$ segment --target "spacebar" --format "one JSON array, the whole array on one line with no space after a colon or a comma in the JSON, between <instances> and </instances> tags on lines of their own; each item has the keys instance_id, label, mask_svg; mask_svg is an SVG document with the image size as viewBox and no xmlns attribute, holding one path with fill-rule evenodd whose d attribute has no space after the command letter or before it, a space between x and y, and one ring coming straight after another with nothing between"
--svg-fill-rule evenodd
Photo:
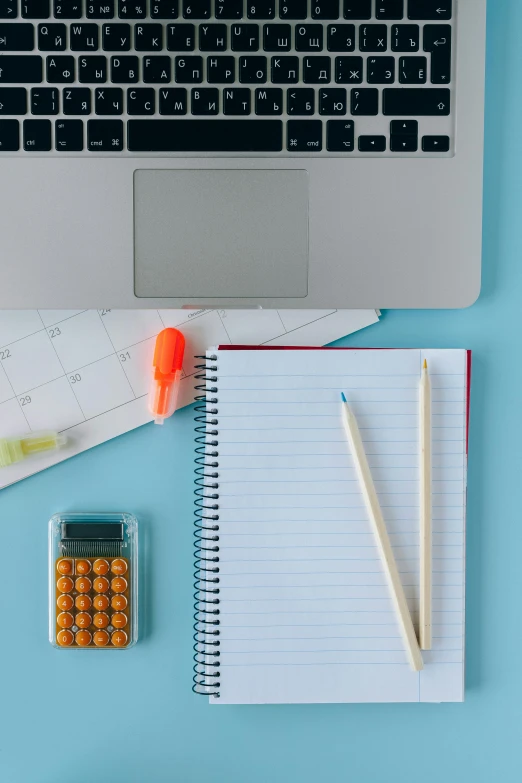
<instances>
[{"instance_id":1,"label":"spacebar","mask_svg":"<svg viewBox=\"0 0 522 783\"><path fill-rule=\"evenodd\" d=\"M139 152L274 152L282 150L282 122L278 120L191 120L128 120L128 150Z\"/></svg>"}]
</instances>

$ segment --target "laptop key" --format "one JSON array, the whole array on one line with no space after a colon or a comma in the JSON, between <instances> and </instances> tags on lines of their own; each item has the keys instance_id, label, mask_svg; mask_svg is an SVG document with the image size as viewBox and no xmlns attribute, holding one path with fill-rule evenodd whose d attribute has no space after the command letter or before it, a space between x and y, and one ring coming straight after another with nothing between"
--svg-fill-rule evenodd
<instances>
[{"instance_id":1,"label":"laptop key","mask_svg":"<svg viewBox=\"0 0 522 783\"><path fill-rule=\"evenodd\" d=\"M52 55L47 57L46 64L46 81L52 83L69 83L75 81L75 58L69 55Z\"/></svg>"},{"instance_id":2,"label":"laptop key","mask_svg":"<svg viewBox=\"0 0 522 783\"><path fill-rule=\"evenodd\" d=\"M256 24L247 24L238 24L232 25L231 32L231 45L232 51L236 52L259 51L259 26Z\"/></svg>"},{"instance_id":3,"label":"laptop key","mask_svg":"<svg viewBox=\"0 0 522 783\"><path fill-rule=\"evenodd\" d=\"M46 19L50 17L50 4L49 0L22 0L21 5L21 15L23 18Z\"/></svg>"},{"instance_id":4,"label":"laptop key","mask_svg":"<svg viewBox=\"0 0 522 783\"><path fill-rule=\"evenodd\" d=\"M450 148L450 140L449 136L423 136L422 141L422 150L425 152L449 152Z\"/></svg>"},{"instance_id":5,"label":"laptop key","mask_svg":"<svg viewBox=\"0 0 522 783\"><path fill-rule=\"evenodd\" d=\"M129 88L127 91L127 113L130 115L147 115L155 113L155 92L154 88Z\"/></svg>"},{"instance_id":6,"label":"laptop key","mask_svg":"<svg viewBox=\"0 0 522 783\"><path fill-rule=\"evenodd\" d=\"M399 82L403 84L425 84L427 80L427 60L425 57L419 56L417 57L401 57L399 61Z\"/></svg>"},{"instance_id":7,"label":"laptop key","mask_svg":"<svg viewBox=\"0 0 522 783\"><path fill-rule=\"evenodd\" d=\"M267 80L267 58L263 56L246 56L240 58L239 65L239 81L242 83L251 83L256 84L265 83Z\"/></svg>"},{"instance_id":8,"label":"laptop key","mask_svg":"<svg viewBox=\"0 0 522 783\"><path fill-rule=\"evenodd\" d=\"M112 23L103 25L102 30L102 47L104 51L129 51L131 44L131 29L130 24L124 23Z\"/></svg>"},{"instance_id":9,"label":"laptop key","mask_svg":"<svg viewBox=\"0 0 522 783\"><path fill-rule=\"evenodd\" d=\"M121 151L123 148L123 122L120 120L93 120L87 120L87 149L90 151Z\"/></svg>"},{"instance_id":10,"label":"laptop key","mask_svg":"<svg viewBox=\"0 0 522 783\"><path fill-rule=\"evenodd\" d=\"M278 115L282 114L283 92L281 88L258 88L255 92L255 113L258 115Z\"/></svg>"},{"instance_id":11,"label":"laptop key","mask_svg":"<svg viewBox=\"0 0 522 783\"><path fill-rule=\"evenodd\" d=\"M171 58L168 56L151 56L143 58L143 81L146 83L167 83L171 81Z\"/></svg>"},{"instance_id":12,"label":"laptop key","mask_svg":"<svg viewBox=\"0 0 522 783\"><path fill-rule=\"evenodd\" d=\"M351 92L351 111L352 115L367 116L375 116L378 114L379 100L379 90L375 88L354 88Z\"/></svg>"},{"instance_id":13,"label":"laptop key","mask_svg":"<svg viewBox=\"0 0 522 783\"><path fill-rule=\"evenodd\" d=\"M390 139L390 150L393 152L416 152L418 149L418 139L417 135L392 135Z\"/></svg>"},{"instance_id":14,"label":"laptop key","mask_svg":"<svg viewBox=\"0 0 522 783\"><path fill-rule=\"evenodd\" d=\"M308 0L280 0L280 8L279 15L281 19L286 19L295 20L306 19L308 15Z\"/></svg>"},{"instance_id":15,"label":"laptop key","mask_svg":"<svg viewBox=\"0 0 522 783\"><path fill-rule=\"evenodd\" d=\"M246 0L247 4L247 17L250 19L273 19L275 16L275 0Z\"/></svg>"},{"instance_id":16,"label":"laptop key","mask_svg":"<svg viewBox=\"0 0 522 783\"><path fill-rule=\"evenodd\" d=\"M23 146L25 151L50 151L52 147L51 138L51 120L43 119L37 120L31 119L23 121Z\"/></svg>"},{"instance_id":17,"label":"laptop key","mask_svg":"<svg viewBox=\"0 0 522 783\"><path fill-rule=\"evenodd\" d=\"M425 25L424 30L424 51L431 52L431 82L435 84L449 84L451 80L451 52L452 30L451 25Z\"/></svg>"},{"instance_id":18,"label":"laptop key","mask_svg":"<svg viewBox=\"0 0 522 783\"><path fill-rule=\"evenodd\" d=\"M219 90L216 88L193 88L191 92L191 110L193 115L216 115L219 111Z\"/></svg>"},{"instance_id":19,"label":"laptop key","mask_svg":"<svg viewBox=\"0 0 522 783\"><path fill-rule=\"evenodd\" d=\"M110 19L114 18L115 13L114 0L87 0L86 13L86 17L93 19Z\"/></svg>"},{"instance_id":20,"label":"laptop key","mask_svg":"<svg viewBox=\"0 0 522 783\"><path fill-rule=\"evenodd\" d=\"M383 52L387 50L387 43L388 29L386 25L374 24L372 25L361 25L359 31L359 47L361 51L370 52Z\"/></svg>"},{"instance_id":21,"label":"laptop key","mask_svg":"<svg viewBox=\"0 0 522 783\"><path fill-rule=\"evenodd\" d=\"M330 82L331 76L331 62L329 57L323 56L317 56L315 57L305 57L303 61L303 79L304 83L326 83Z\"/></svg>"},{"instance_id":22,"label":"laptop key","mask_svg":"<svg viewBox=\"0 0 522 783\"><path fill-rule=\"evenodd\" d=\"M34 47L34 26L30 23L0 23L0 51L32 51Z\"/></svg>"},{"instance_id":23,"label":"laptop key","mask_svg":"<svg viewBox=\"0 0 522 783\"><path fill-rule=\"evenodd\" d=\"M142 19L146 17L146 4L147 0L118 0L118 16L122 19Z\"/></svg>"},{"instance_id":24,"label":"laptop key","mask_svg":"<svg viewBox=\"0 0 522 783\"><path fill-rule=\"evenodd\" d=\"M391 49L395 52L415 52L419 50L420 40L420 31L418 25L402 24L392 26L390 36L391 34Z\"/></svg>"},{"instance_id":25,"label":"laptop key","mask_svg":"<svg viewBox=\"0 0 522 783\"><path fill-rule=\"evenodd\" d=\"M265 24L263 30L263 49L268 52L289 51L291 47L291 25L287 24Z\"/></svg>"},{"instance_id":26,"label":"laptop key","mask_svg":"<svg viewBox=\"0 0 522 783\"><path fill-rule=\"evenodd\" d=\"M31 89L30 103L31 113L34 115L56 115L59 111L59 93L58 88L52 87L39 87Z\"/></svg>"},{"instance_id":27,"label":"laptop key","mask_svg":"<svg viewBox=\"0 0 522 783\"><path fill-rule=\"evenodd\" d=\"M98 115L121 115L123 112L123 90L120 88L111 88L104 87L95 89L95 113Z\"/></svg>"},{"instance_id":28,"label":"laptop key","mask_svg":"<svg viewBox=\"0 0 522 783\"><path fill-rule=\"evenodd\" d=\"M161 88L159 91L159 113L162 115L185 115L187 112L187 92L186 88Z\"/></svg>"},{"instance_id":29,"label":"laptop key","mask_svg":"<svg viewBox=\"0 0 522 783\"><path fill-rule=\"evenodd\" d=\"M225 51L227 48L227 26L224 24L201 24L199 27L199 47L200 51L212 52L215 51Z\"/></svg>"},{"instance_id":30,"label":"laptop key","mask_svg":"<svg viewBox=\"0 0 522 783\"><path fill-rule=\"evenodd\" d=\"M358 56L353 56L349 57L335 57L335 81L338 83L362 83L363 77L363 58Z\"/></svg>"},{"instance_id":31,"label":"laptop key","mask_svg":"<svg viewBox=\"0 0 522 783\"><path fill-rule=\"evenodd\" d=\"M15 119L1 120L0 118L0 152L10 152L19 150L19 121Z\"/></svg>"},{"instance_id":32,"label":"laptop key","mask_svg":"<svg viewBox=\"0 0 522 783\"><path fill-rule=\"evenodd\" d=\"M55 149L60 152L75 152L83 150L83 124L82 120L57 120L55 123Z\"/></svg>"},{"instance_id":33,"label":"laptop key","mask_svg":"<svg viewBox=\"0 0 522 783\"><path fill-rule=\"evenodd\" d=\"M178 0L150 0L150 14L151 18L166 19L174 19L178 17L179 13L179 5Z\"/></svg>"},{"instance_id":34,"label":"laptop key","mask_svg":"<svg viewBox=\"0 0 522 783\"><path fill-rule=\"evenodd\" d=\"M354 122L343 120L329 120L327 123L327 131L326 135L327 141L327 151L344 152L350 152L354 150Z\"/></svg>"},{"instance_id":35,"label":"laptop key","mask_svg":"<svg viewBox=\"0 0 522 783\"><path fill-rule=\"evenodd\" d=\"M256 152L262 151L277 152L282 151L282 121L278 119L233 120L229 119L184 119L180 120L148 119L148 120L128 120L128 150L138 152Z\"/></svg>"},{"instance_id":36,"label":"laptop key","mask_svg":"<svg viewBox=\"0 0 522 783\"><path fill-rule=\"evenodd\" d=\"M319 113L322 115L342 115L346 114L347 108L347 102L346 89L342 88L323 88L319 90Z\"/></svg>"},{"instance_id":37,"label":"laptop key","mask_svg":"<svg viewBox=\"0 0 522 783\"><path fill-rule=\"evenodd\" d=\"M66 48L67 34L67 28L65 24L61 23L44 23L38 25L38 49L42 51L64 51Z\"/></svg>"},{"instance_id":38,"label":"laptop key","mask_svg":"<svg viewBox=\"0 0 522 783\"><path fill-rule=\"evenodd\" d=\"M322 150L322 122L319 120L287 120L287 150L293 152L313 152Z\"/></svg>"},{"instance_id":39,"label":"laptop key","mask_svg":"<svg viewBox=\"0 0 522 783\"><path fill-rule=\"evenodd\" d=\"M192 24L180 23L182 24L171 25L167 25L167 50L176 52L185 51L193 51L195 48L195 26Z\"/></svg>"},{"instance_id":40,"label":"laptop key","mask_svg":"<svg viewBox=\"0 0 522 783\"><path fill-rule=\"evenodd\" d=\"M397 136L404 135L418 135L418 122L415 120L392 120L390 124L390 131L391 135Z\"/></svg>"},{"instance_id":41,"label":"laptop key","mask_svg":"<svg viewBox=\"0 0 522 783\"><path fill-rule=\"evenodd\" d=\"M281 84L288 84L297 83L299 78L299 58L295 56L276 56L271 58L271 79L272 83Z\"/></svg>"},{"instance_id":42,"label":"laptop key","mask_svg":"<svg viewBox=\"0 0 522 783\"><path fill-rule=\"evenodd\" d=\"M354 51L355 47L355 26L351 24L340 24L336 25L329 25L327 29L327 49L331 52L345 52Z\"/></svg>"},{"instance_id":43,"label":"laptop key","mask_svg":"<svg viewBox=\"0 0 522 783\"><path fill-rule=\"evenodd\" d=\"M358 143L359 152L382 152L386 151L386 137L378 135L367 135L365 136L359 136Z\"/></svg>"},{"instance_id":44,"label":"laptop key","mask_svg":"<svg viewBox=\"0 0 522 783\"><path fill-rule=\"evenodd\" d=\"M17 0L0 0L0 19L13 19L17 17Z\"/></svg>"},{"instance_id":45,"label":"laptop key","mask_svg":"<svg viewBox=\"0 0 522 783\"><path fill-rule=\"evenodd\" d=\"M25 88L21 87L20 88L2 87L0 90L0 115L25 115L27 112L27 93Z\"/></svg>"},{"instance_id":46,"label":"laptop key","mask_svg":"<svg viewBox=\"0 0 522 783\"><path fill-rule=\"evenodd\" d=\"M385 88L383 92L383 114L402 117L413 116L446 116L450 115L451 99L450 89L438 88L428 89L424 88Z\"/></svg>"},{"instance_id":47,"label":"laptop key","mask_svg":"<svg viewBox=\"0 0 522 783\"><path fill-rule=\"evenodd\" d=\"M408 0L408 18L419 20L449 20L452 16L452 0Z\"/></svg>"},{"instance_id":48,"label":"laptop key","mask_svg":"<svg viewBox=\"0 0 522 783\"><path fill-rule=\"evenodd\" d=\"M367 79L368 83L380 84L391 83L395 82L395 59L392 57L372 57L367 59Z\"/></svg>"},{"instance_id":49,"label":"laptop key","mask_svg":"<svg viewBox=\"0 0 522 783\"><path fill-rule=\"evenodd\" d=\"M139 24L135 25L134 29L135 37L134 35L135 49L138 51L157 51L163 49L163 25L159 23L160 24Z\"/></svg>"},{"instance_id":50,"label":"laptop key","mask_svg":"<svg viewBox=\"0 0 522 783\"><path fill-rule=\"evenodd\" d=\"M311 17L314 19L328 19L335 20L339 18L339 0L311 0Z\"/></svg>"},{"instance_id":51,"label":"laptop key","mask_svg":"<svg viewBox=\"0 0 522 783\"><path fill-rule=\"evenodd\" d=\"M175 81L179 83L201 83L203 80L203 58L200 56L188 56L184 57L175 57Z\"/></svg>"},{"instance_id":52,"label":"laptop key","mask_svg":"<svg viewBox=\"0 0 522 783\"><path fill-rule=\"evenodd\" d=\"M111 57L111 81L114 83L134 83L138 81L139 77L139 60L137 56L133 55L123 56Z\"/></svg>"},{"instance_id":53,"label":"laptop key","mask_svg":"<svg viewBox=\"0 0 522 783\"><path fill-rule=\"evenodd\" d=\"M216 18L227 19L241 19L243 16L243 0L216 0L215 7L215 14Z\"/></svg>"},{"instance_id":54,"label":"laptop key","mask_svg":"<svg viewBox=\"0 0 522 783\"><path fill-rule=\"evenodd\" d=\"M296 51L322 51L323 47L323 25L319 24L295 25L295 47Z\"/></svg>"},{"instance_id":55,"label":"laptop key","mask_svg":"<svg viewBox=\"0 0 522 783\"><path fill-rule=\"evenodd\" d=\"M70 26L70 49L73 51L98 51L98 25L93 23L88 23L86 24L74 24Z\"/></svg>"},{"instance_id":56,"label":"laptop key","mask_svg":"<svg viewBox=\"0 0 522 783\"><path fill-rule=\"evenodd\" d=\"M63 88L63 113L66 115L87 115L91 113L91 92L89 88L82 88L75 87L71 88Z\"/></svg>"},{"instance_id":57,"label":"laptop key","mask_svg":"<svg viewBox=\"0 0 522 783\"><path fill-rule=\"evenodd\" d=\"M306 115L314 115L315 99L315 90L312 88L296 88L287 90L287 113L290 115L304 116Z\"/></svg>"},{"instance_id":58,"label":"laptop key","mask_svg":"<svg viewBox=\"0 0 522 783\"><path fill-rule=\"evenodd\" d=\"M187 19L209 19L211 15L211 0L183 0L183 17Z\"/></svg>"},{"instance_id":59,"label":"laptop key","mask_svg":"<svg viewBox=\"0 0 522 783\"><path fill-rule=\"evenodd\" d=\"M231 56L207 57L207 81L210 83L233 83L235 80L235 58Z\"/></svg>"},{"instance_id":60,"label":"laptop key","mask_svg":"<svg viewBox=\"0 0 522 783\"><path fill-rule=\"evenodd\" d=\"M251 111L251 93L249 88L228 88L223 90L223 113L226 115L249 115Z\"/></svg>"},{"instance_id":61,"label":"laptop key","mask_svg":"<svg viewBox=\"0 0 522 783\"><path fill-rule=\"evenodd\" d=\"M56 18L71 19L80 19L83 14L82 0L54 0L54 15Z\"/></svg>"},{"instance_id":62,"label":"laptop key","mask_svg":"<svg viewBox=\"0 0 522 783\"><path fill-rule=\"evenodd\" d=\"M0 83L42 83L42 57L38 55L0 55Z\"/></svg>"},{"instance_id":63,"label":"laptop key","mask_svg":"<svg viewBox=\"0 0 522 783\"><path fill-rule=\"evenodd\" d=\"M371 18L371 14L372 4L371 0L343 0L344 4L343 14L345 19L366 20Z\"/></svg>"},{"instance_id":64,"label":"laptop key","mask_svg":"<svg viewBox=\"0 0 522 783\"><path fill-rule=\"evenodd\" d=\"M82 83L103 83L107 81L107 58L103 55L98 55L96 56L92 56L80 57L78 66L79 76L79 81Z\"/></svg>"},{"instance_id":65,"label":"laptop key","mask_svg":"<svg viewBox=\"0 0 522 783\"><path fill-rule=\"evenodd\" d=\"M403 19L404 15L404 0L376 0L376 18L386 20L396 20Z\"/></svg>"}]
</instances>

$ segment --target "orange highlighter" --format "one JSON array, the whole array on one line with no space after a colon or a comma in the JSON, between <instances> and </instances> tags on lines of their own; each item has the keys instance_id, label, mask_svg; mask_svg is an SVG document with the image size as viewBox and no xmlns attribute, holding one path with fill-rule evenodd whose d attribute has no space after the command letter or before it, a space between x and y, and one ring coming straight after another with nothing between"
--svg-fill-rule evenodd
<instances>
[{"instance_id":1,"label":"orange highlighter","mask_svg":"<svg viewBox=\"0 0 522 783\"><path fill-rule=\"evenodd\" d=\"M156 340L153 361L153 378L149 395L148 406L156 424L163 424L164 420L173 414L176 408L182 371L182 367L185 345L185 339L182 333L174 328L166 328L159 333Z\"/></svg>"}]
</instances>

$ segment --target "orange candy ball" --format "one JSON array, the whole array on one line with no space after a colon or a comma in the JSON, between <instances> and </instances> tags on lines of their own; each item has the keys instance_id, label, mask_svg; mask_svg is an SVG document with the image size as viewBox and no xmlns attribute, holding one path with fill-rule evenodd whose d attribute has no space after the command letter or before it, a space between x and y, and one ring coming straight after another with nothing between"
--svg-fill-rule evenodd
<instances>
[{"instance_id":1,"label":"orange candy ball","mask_svg":"<svg viewBox=\"0 0 522 783\"><path fill-rule=\"evenodd\" d=\"M69 560L60 560L57 565L57 569L60 574L66 575L72 573L72 562Z\"/></svg>"},{"instance_id":2,"label":"orange candy ball","mask_svg":"<svg viewBox=\"0 0 522 783\"><path fill-rule=\"evenodd\" d=\"M70 577L64 576L58 579L57 584L58 590L63 593L68 593L73 589L74 585L73 581Z\"/></svg>"},{"instance_id":3,"label":"orange candy ball","mask_svg":"<svg viewBox=\"0 0 522 783\"><path fill-rule=\"evenodd\" d=\"M89 573L91 569L91 566L88 560L76 560L76 573L79 575L85 575Z\"/></svg>"},{"instance_id":4,"label":"orange candy ball","mask_svg":"<svg viewBox=\"0 0 522 783\"><path fill-rule=\"evenodd\" d=\"M104 577L98 577L93 581L93 586L96 592L101 593L106 592L109 588L109 581Z\"/></svg>"},{"instance_id":5,"label":"orange candy ball","mask_svg":"<svg viewBox=\"0 0 522 783\"><path fill-rule=\"evenodd\" d=\"M86 646L90 644L92 638L90 632L83 630L77 632L75 637L76 643L80 646Z\"/></svg>"},{"instance_id":6,"label":"orange candy ball","mask_svg":"<svg viewBox=\"0 0 522 783\"><path fill-rule=\"evenodd\" d=\"M93 569L96 574L102 576L108 573L109 569L109 564L106 560L102 559L97 559L93 565Z\"/></svg>"},{"instance_id":7,"label":"orange candy ball","mask_svg":"<svg viewBox=\"0 0 522 783\"><path fill-rule=\"evenodd\" d=\"M87 577L83 576L77 578L75 583L76 591L83 593L88 592L91 588L91 580Z\"/></svg>"},{"instance_id":8,"label":"orange candy ball","mask_svg":"<svg viewBox=\"0 0 522 783\"><path fill-rule=\"evenodd\" d=\"M127 623L127 616L123 613L118 612L113 614L111 621L113 626L117 629L124 628Z\"/></svg>"},{"instance_id":9,"label":"orange candy ball","mask_svg":"<svg viewBox=\"0 0 522 783\"><path fill-rule=\"evenodd\" d=\"M120 593L125 591L127 587L127 580L122 577L114 577L111 582L111 587L114 592Z\"/></svg>"},{"instance_id":10,"label":"orange candy ball","mask_svg":"<svg viewBox=\"0 0 522 783\"><path fill-rule=\"evenodd\" d=\"M120 576L126 573L127 569L127 565L126 561L120 558L116 558L118 559L113 560L111 566L111 571L116 575Z\"/></svg>"},{"instance_id":11,"label":"orange candy ball","mask_svg":"<svg viewBox=\"0 0 522 783\"><path fill-rule=\"evenodd\" d=\"M120 611L124 610L127 606L128 600L123 594L117 594L112 597L111 604L112 608L116 610Z\"/></svg>"},{"instance_id":12,"label":"orange candy ball","mask_svg":"<svg viewBox=\"0 0 522 783\"><path fill-rule=\"evenodd\" d=\"M106 631L100 630L94 633L93 638L94 644L97 646L102 647L107 645L109 641L109 635Z\"/></svg>"},{"instance_id":13,"label":"orange candy ball","mask_svg":"<svg viewBox=\"0 0 522 783\"><path fill-rule=\"evenodd\" d=\"M106 610L109 606L109 599L106 595L100 594L102 595L96 595L93 600L93 604L94 608L100 611Z\"/></svg>"},{"instance_id":14,"label":"orange candy ball","mask_svg":"<svg viewBox=\"0 0 522 783\"><path fill-rule=\"evenodd\" d=\"M75 602L76 607L81 610L84 611L88 610L91 606L91 600L89 596L84 594L81 594L76 597Z\"/></svg>"},{"instance_id":15,"label":"orange candy ball","mask_svg":"<svg viewBox=\"0 0 522 783\"><path fill-rule=\"evenodd\" d=\"M112 634L111 640L113 645L117 647L122 647L126 645L127 641L127 635L124 631L120 630L116 631Z\"/></svg>"},{"instance_id":16,"label":"orange candy ball","mask_svg":"<svg viewBox=\"0 0 522 783\"><path fill-rule=\"evenodd\" d=\"M73 599L70 595L66 594L61 594L57 600L57 604L58 608L62 611L68 611L73 607L74 603Z\"/></svg>"},{"instance_id":17,"label":"orange candy ball","mask_svg":"<svg viewBox=\"0 0 522 783\"><path fill-rule=\"evenodd\" d=\"M57 620L57 624L62 628L70 628L73 624L74 620L72 615L68 612L63 612L58 615Z\"/></svg>"},{"instance_id":18,"label":"orange candy ball","mask_svg":"<svg viewBox=\"0 0 522 783\"><path fill-rule=\"evenodd\" d=\"M74 642L74 637L71 631L65 630L61 630L57 635L57 641L59 645L64 646L69 646Z\"/></svg>"},{"instance_id":19,"label":"orange candy ball","mask_svg":"<svg viewBox=\"0 0 522 783\"><path fill-rule=\"evenodd\" d=\"M91 615L85 612L81 612L76 615L76 625L81 628L86 628L90 626L92 621Z\"/></svg>"},{"instance_id":20,"label":"orange candy ball","mask_svg":"<svg viewBox=\"0 0 522 783\"><path fill-rule=\"evenodd\" d=\"M94 625L100 628L105 628L109 623L109 618L107 614L103 612L95 614L93 619Z\"/></svg>"}]
</instances>

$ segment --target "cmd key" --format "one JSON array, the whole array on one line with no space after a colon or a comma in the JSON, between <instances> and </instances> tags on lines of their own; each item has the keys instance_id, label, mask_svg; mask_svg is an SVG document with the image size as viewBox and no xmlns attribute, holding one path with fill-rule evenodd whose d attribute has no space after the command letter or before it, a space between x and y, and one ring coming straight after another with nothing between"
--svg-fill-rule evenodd
<instances>
[{"instance_id":1,"label":"cmd key","mask_svg":"<svg viewBox=\"0 0 522 783\"><path fill-rule=\"evenodd\" d=\"M0 23L0 51L32 51L34 47L34 26L30 23Z\"/></svg>"},{"instance_id":2,"label":"cmd key","mask_svg":"<svg viewBox=\"0 0 522 783\"><path fill-rule=\"evenodd\" d=\"M0 83L42 83L42 57L38 55L2 55L0 58Z\"/></svg>"},{"instance_id":3,"label":"cmd key","mask_svg":"<svg viewBox=\"0 0 522 783\"><path fill-rule=\"evenodd\" d=\"M444 88L407 88L399 89L389 88L383 90L383 114L402 117L415 116L446 116L450 115L451 97L451 90Z\"/></svg>"},{"instance_id":4,"label":"cmd key","mask_svg":"<svg viewBox=\"0 0 522 783\"><path fill-rule=\"evenodd\" d=\"M151 120L128 120L128 150L139 152L160 152L243 151L247 152L268 151L282 151L282 120L219 120L214 119L196 120Z\"/></svg>"}]
</instances>

